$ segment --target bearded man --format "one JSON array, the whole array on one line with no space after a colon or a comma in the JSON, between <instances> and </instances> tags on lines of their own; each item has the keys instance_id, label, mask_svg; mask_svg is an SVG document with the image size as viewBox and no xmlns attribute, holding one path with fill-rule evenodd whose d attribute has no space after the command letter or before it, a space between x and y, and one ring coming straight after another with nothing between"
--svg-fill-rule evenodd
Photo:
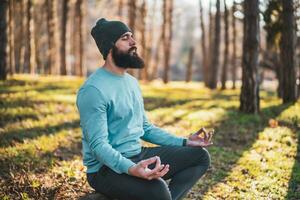
<instances>
[{"instance_id":1,"label":"bearded man","mask_svg":"<svg viewBox=\"0 0 300 200\"><path fill-rule=\"evenodd\" d=\"M125 71L130 68L143 69L144 63L137 53L136 42L130 29L123 23L119 21L108 21L102 17L92 29L91 33L105 61L104 65L96 70L85 82L78 91L76 104L80 115L80 125L82 129L82 144L83 162L87 169L87 179L90 186L100 193L112 199L145 200L177 200L182 199L199 179L207 170L210 164L210 157L208 151L203 147L211 145L212 133L207 131L203 128L186 138L176 136L151 124L146 116L141 92L138 81ZM141 146L141 140L156 144L156 147L145 147ZM204 133L204 137L199 137L199 133Z\"/></svg>"}]
</instances>

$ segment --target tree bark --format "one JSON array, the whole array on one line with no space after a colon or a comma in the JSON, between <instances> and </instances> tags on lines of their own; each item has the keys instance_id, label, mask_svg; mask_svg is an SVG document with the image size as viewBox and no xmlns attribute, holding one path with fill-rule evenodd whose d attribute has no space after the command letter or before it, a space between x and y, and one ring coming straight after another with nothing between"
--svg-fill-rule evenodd
<instances>
[{"instance_id":1,"label":"tree bark","mask_svg":"<svg viewBox=\"0 0 300 200\"><path fill-rule=\"evenodd\" d=\"M76 75L81 76L83 76L83 39L82 20L83 20L82 5L83 1L81 0L76 0L75 7L75 17L77 29L76 28L76 33L75 33L77 38L76 40L78 49L76 50L75 59L75 71Z\"/></svg>"},{"instance_id":2,"label":"tree bark","mask_svg":"<svg viewBox=\"0 0 300 200\"><path fill-rule=\"evenodd\" d=\"M28 0L27 12L28 22L28 34L29 44L28 49L30 63L29 66L29 70L30 74L35 74L36 62L35 44L34 37L35 32L34 31L33 11L34 8L33 7L32 0Z\"/></svg>"},{"instance_id":3,"label":"tree bark","mask_svg":"<svg viewBox=\"0 0 300 200\"><path fill-rule=\"evenodd\" d=\"M2 30L0 33L0 80L6 80L7 76L7 50L6 48L8 40L7 31L7 20L8 2L7 0L3 0L1 1L0 2L0 30Z\"/></svg>"},{"instance_id":4,"label":"tree bark","mask_svg":"<svg viewBox=\"0 0 300 200\"><path fill-rule=\"evenodd\" d=\"M55 29L54 10L54 1L52 0L46 0L47 6L47 20L48 38L48 65L46 73L49 74L54 74L55 68L55 37L54 33Z\"/></svg>"},{"instance_id":5,"label":"tree bark","mask_svg":"<svg viewBox=\"0 0 300 200\"><path fill-rule=\"evenodd\" d=\"M67 75L66 57L66 30L67 24L68 10L68 6L69 0L63 0L62 3L62 9L61 24L60 41L60 74L63 75Z\"/></svg>"},{"instance_id":6,"label":"tree bark","mask_svg":"<svg viewBox=\"0 0 300 200\"><path fill-rule=\"evenodd\" d=\"M244 31L243 45L242 68L242 85L240 99L240 111L248 113L259 113L259 94L258 71L258 65L259 43L259 0L250 0L248 1L244 1Z\"/></svg>"},{"instance_id":7,"label":"tree bark","mask_svg":"<svg viewBox=\"0 0 300 200\"><path fill-rule=\"evenodd\" d=\"M282 95L283 103L295 102L297 99L296 74L295 65L295 61L296 41L295 24L294 13L293 0L281 0L283 10L282 11L283 26L282 29L280 45L280 53L282 68Z\"/></svg>"},{"instance_id":8,"label":"tree bark","mask_svg":"<svg viewBox=\"0 0 300 200\"><path fill-rule=\"evenodd\" d=\"M146 59L147 55L146 37L146 14L147 16L146 9L146 0L143 0L140 10L141 18L141 42L142 50L141 55L143 59ZM149 80L148 79L148 67L146 64L145 68L139 70L139 78L145 81Z\"/></svg>"},{"instance_id":9,"label":"tree bark","mask_svg":"<svg viewBox=\"0 0 300 200\"><path fill-rule=\"evenodd\" d=\"M213 49L211 57L211 69L209 82L208 87L211 89L215 89L217 86L218 71L219 59L220 39L220 31L221 33L220 24L220 0L217 0L216 3L216 10L217 8L215 19L215 28L213 44Z\"/></svg>"},{"instance_id":10,"label":"tree bark","mask_svg":"<svg viewBox=\"0 0 300 200\"><path fill-rule=\"evenodd\" d=\"M13 12L14 14L14 0L10 0L9 3L9 61L10 59L9 66L9 71L10 75L14 74L15 72L15 47L14 43L15 37L14 24L15 22Z\"/></svg>"},{"instance_id":11,"label":"tree bark","mask_svg":"<svg viewBox=\"0 0 300 200\"><path fill-rule=\"evenodd\" d=\"M136 0L129 0L128 2L128 6L129 10L128 11L129 15L128 13L129 17L129 26L132 31L133 35L134 34L135 28L136 12Z\"/></svg>"},{"instance_id":12,"label":"tree bark","mask_svg":"<svg viewBox=\"0 0 300 200\"><path fill-rule=\"evenodd\" d=\"M171 51L172 31L172 25L173 5L173 0L168 0L170 1L164 0L163 5L163 35L162 40L163 38L164 58L164 67L163 82L168 84L169 80L170 63Z\"/></svg>"},{"instance_id":13,"label":"tree bark","mask_svg":"<svg viewBox=\"0 0 300 200\"><path fill-rule=\"evenodd\" d=\"M207 83L209 72L208 65L208 61L207 52L206 37L206 32L204 22L204 17L203 19L204 14L203 11L202 0L199 0L200 14L200 21L201 33L201 37L202 59L202 69L203 79L204 83Z\"/></svg>"},{"instance_id":14,"label":"tree bark","mask_svg":"<svg viewBox=\"0 0 300 200\"><path fill-rule=\"evenodd\" d=\"M187 66L186 81L186 82L190 82L192 79L192 68L194 53L194 47L192 46L189 51L188 61Z\"/></svg>"},{"instance_id":15,"label":"tree bark","mask_svg":"<svg viewBox=\"0 0 300 200\"><path fill-rule=\"evenodd\" d=\"M228 10L226 4L226 0L224 0L224 16L225 32L224 36L225 44L224 57L222 70L221 77L221 84L222 84L221 88L222 90L226 89L227 73L228 61L229 37L229 29L228 14Z\"/></svg>"},{"instance_id":16,"label":"tree bark","mask_svg":"<svg viewBox=\"0 0 300 200\"><path fill-rule=\"evenodd\" d=\"M237 44L236 40L237 34L236 23L236 19L234 15L234 14L236 11L236 3L234 0L232 8L232 52L231 65L232 83L232 89L235 89L236 87L236 62Z\"/></svg>"}]
</instances>

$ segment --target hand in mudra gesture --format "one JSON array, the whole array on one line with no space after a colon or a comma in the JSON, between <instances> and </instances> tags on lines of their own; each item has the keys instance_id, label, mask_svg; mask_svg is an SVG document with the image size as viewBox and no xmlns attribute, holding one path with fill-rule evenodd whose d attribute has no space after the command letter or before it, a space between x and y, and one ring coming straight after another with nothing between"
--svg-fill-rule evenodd
<instances>
[{"instance_id":1,"label":"hand in mudra gesture","mask_svg":"<svg viewBox=\"0 0 300 200\"><path fill-rule=\"evenodd\" d=\"M189 136L187 142L187 146L199 146L204 147L209 146L213 144L211 140L212 140L212 136L214 135L214 130L210 131L208 131L204 128L201 128L195 133Z\"/></svg>"}]
</instances>

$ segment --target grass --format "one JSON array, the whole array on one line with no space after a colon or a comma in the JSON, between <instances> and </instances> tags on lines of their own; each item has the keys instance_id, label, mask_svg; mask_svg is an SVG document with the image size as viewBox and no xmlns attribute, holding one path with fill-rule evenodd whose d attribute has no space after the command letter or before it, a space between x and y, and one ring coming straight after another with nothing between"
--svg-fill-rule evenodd
<instances>
[{"instance_id":1,"label":"grass","mask_svg":"<svg viewBox=\"0 0 300 200\"><path fill-rule=\"evenodd\" d=\"M283 105L273 92L261 90L261 113L257 115L242 114L238 111L239 101L239 90L212 91L207 89L200 83L191 83L173 82L164 86L158 82L141 85L148 117L155 124L177 135L185 136L203 126L216 131L214 145L208 148L212 158L212 164L208 172L193 188L185 199L189 200L196 199L300 199L300 149L299 145L300 127L300 101L294 104ZM75 106L76 92L84 80L79 78L65 77L35 77L23 75L15 76L4 82L0 82L0 197L4 199L76 199L84 194L92 191L86 182L81 155L81 131L79 125L79 117Z\"/></svg>"}]
</instances>

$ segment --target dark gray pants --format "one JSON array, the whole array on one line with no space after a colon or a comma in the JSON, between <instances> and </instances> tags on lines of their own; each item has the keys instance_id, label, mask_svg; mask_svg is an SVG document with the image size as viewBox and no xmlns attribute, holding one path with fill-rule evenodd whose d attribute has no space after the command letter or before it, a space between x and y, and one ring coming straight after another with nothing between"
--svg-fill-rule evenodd
<instances>
[{"instance_id":1,"label":"dark gray pants","mask_svg":"<svg viewBox=\"0 0 300 200\"><path fill-rule=\"evenodd\" d=\"M199 179L207 170L210 164L210 156L206 149L199 147L175 146L164 146L160 147L143 147L141 153L129 159L136 163L142 160L155 156L159 156L162 164L170 164L169 171L164 177L158 179L148 180L128 175L129 174L118 174L106 166L101 167L97 173L91 173L87 174L88 183L97 191L113 199L114 198L122 200L177 200L182 199ZM168 186L164 180L171 179ZM155 165L153 164L148 167L152 169Z\"/></svg>"}]
</instances>

